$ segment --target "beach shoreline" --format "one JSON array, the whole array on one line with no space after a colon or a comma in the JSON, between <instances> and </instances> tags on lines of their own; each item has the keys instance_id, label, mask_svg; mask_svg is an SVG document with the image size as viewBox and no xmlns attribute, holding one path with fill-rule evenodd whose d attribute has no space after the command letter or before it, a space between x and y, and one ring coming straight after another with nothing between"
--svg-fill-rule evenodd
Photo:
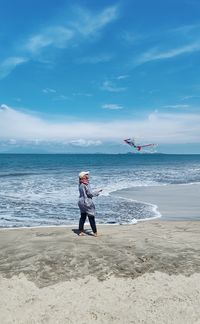
<instances>
[{"instance_id":1,"label":"beach shoreline","mask_svg":"<svg viewBox=\"0 0 200 324\"><path fill-rule=\"evenodd\" d=\"M159 214L162 220L200 220L200 183L195 184L193 183L191 184L173 184L157 186L141 186L118 190L110 194L113 196L138 202L151 205L155 210L155 216L159 217Z\"/></svg>"},{"instance_id":2,"label":"beach shoreline","mask_svg":"<svg viewBox=\"0 0 200 324\"><path fill-rule=\"evenodd\" d=\"M189 192L184 187L177 192L177 185L158 187L125 189L112 193L126 199L141 201L143 196L146 203L157 205L163 217L139 222L135 225L124 225L108 224L98 225L99 237L92 236L90 226L86 225L85 230L87 235L83 237L78 236L77 225L21 228L5 229L0 229L0 292L2 299L0 306L0 322L6 324L18 323L22 324L65 323L99 324L160 323L181 324L194 323L199 324L200 312L200 223L199 218L193 220L194 210L198 217L198 196L199 185L191 186ZM168 199L174 199L172 204L165 204ZM190 203L185 199L191 196ZM181 206L181 197L183 202Z\"/></svg>"},{"instance_id":3,"label":"beach shoreline","mask_svg":"<svg viewBox=\"0 0 200 324\"><path fill-rule=\"evenodd\" d=\"M142 186L127 188L122 189L110 192L110 195L116 197L138 203L139 202L145 204L150 205L154 213L153 217L138 219L132 219L137 221L126 225L134 225L137 222L152 221L158 219L162 221L174 220L178 221L179 220L200 220L200 184L198 183L196 184L181 184L175 185L175 184L156 186ZM8 230L36 228L72 227L77 226L78 220L77 218L77 223L72 224L52 225L33 226L15 227L0 227L0 231L4 230ZM106 223L102 224L97 222L98 226L125 225L127 223Z\"/></svg>"}]
</instances>

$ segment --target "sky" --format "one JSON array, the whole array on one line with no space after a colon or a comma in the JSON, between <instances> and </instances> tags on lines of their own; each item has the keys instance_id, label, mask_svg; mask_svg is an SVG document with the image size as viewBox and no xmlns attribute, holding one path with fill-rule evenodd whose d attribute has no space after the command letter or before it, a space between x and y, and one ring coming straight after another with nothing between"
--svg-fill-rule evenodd
<instances>
[{"instance_id":1,"label":"sky","mask_svg":"<svg viewBox=\"0 0 200 324\"><path fill-rule=\"evenodd\" d=\"M0 152L1 153L125 153L132 150L122 141L126 138L135 138L137 144L157 143L156 153L200 154L200 0L100 0L64 0L51 1L43 0L0 0Z\"/></svg>"}]
</instances>

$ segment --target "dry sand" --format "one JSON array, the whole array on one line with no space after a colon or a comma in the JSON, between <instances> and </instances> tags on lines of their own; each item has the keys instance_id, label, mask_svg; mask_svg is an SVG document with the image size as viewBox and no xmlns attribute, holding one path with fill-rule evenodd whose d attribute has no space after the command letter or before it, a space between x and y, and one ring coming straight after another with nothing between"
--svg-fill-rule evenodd
<instances>
[{"instance_id":1,"label":"dry sand","mask_svg":"<svg viewBox=\"0 0 200 324\"><path fill-rule=\"evenodd\" d=\"M10 323L31 324L50 323L54 324L77 323L106 323L118 323L122 324L135 323L174 323L189 324L200 323L200 221L165 221L157 220L126 226L98 226L100 235L97 239L90 235L83 237L77 236L75 229L69 227L5 230L0 230L0 299L0 324Z\"/></svg>"}]
</instances>

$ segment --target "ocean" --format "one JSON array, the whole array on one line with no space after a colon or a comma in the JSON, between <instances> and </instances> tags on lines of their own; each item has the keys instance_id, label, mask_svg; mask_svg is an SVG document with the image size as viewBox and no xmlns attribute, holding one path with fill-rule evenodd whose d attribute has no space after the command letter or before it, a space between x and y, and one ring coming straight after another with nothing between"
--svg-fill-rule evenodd
<instances>
[{"instance_id":1,"label":"ocean","mask_svg":"<svg viewBox=\"0 0 200 324\"><path fill-rule=\"evenodd\" d=\"M53 226L78 224L79 218L79 211L77 203L78 199L78 175L80 171L90 171L91 176L90 181L92 189L103 189L102 195L94 199L97 213L96 218L97 224L131 224L137 221L150 219L161 216L156 210L154 206L135 201L132 201L109 194L121 189L139 186L160 186L174 184L191 184L200 182L200 155L179 155L157 154L120 154L114 155L110 154L0 154L0 228L8 228L42 226Z\"/></svg>"}]
</instances>

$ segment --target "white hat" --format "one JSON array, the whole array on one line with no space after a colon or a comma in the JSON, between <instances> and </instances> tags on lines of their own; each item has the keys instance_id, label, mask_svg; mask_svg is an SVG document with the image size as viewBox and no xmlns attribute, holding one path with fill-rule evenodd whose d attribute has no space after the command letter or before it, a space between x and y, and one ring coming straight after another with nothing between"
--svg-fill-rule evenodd
<instances>
[{"instance_id":1,"label":"white hat","mask_svg":"<svg viewBox=\"0 0 200 324\"><path fill-rule=\"evenodd\" d=\"M83 171L79 173L79 177L80 179L84 177L85 175L89 175L89 171Z\"/></svg>"}]
</instances>

